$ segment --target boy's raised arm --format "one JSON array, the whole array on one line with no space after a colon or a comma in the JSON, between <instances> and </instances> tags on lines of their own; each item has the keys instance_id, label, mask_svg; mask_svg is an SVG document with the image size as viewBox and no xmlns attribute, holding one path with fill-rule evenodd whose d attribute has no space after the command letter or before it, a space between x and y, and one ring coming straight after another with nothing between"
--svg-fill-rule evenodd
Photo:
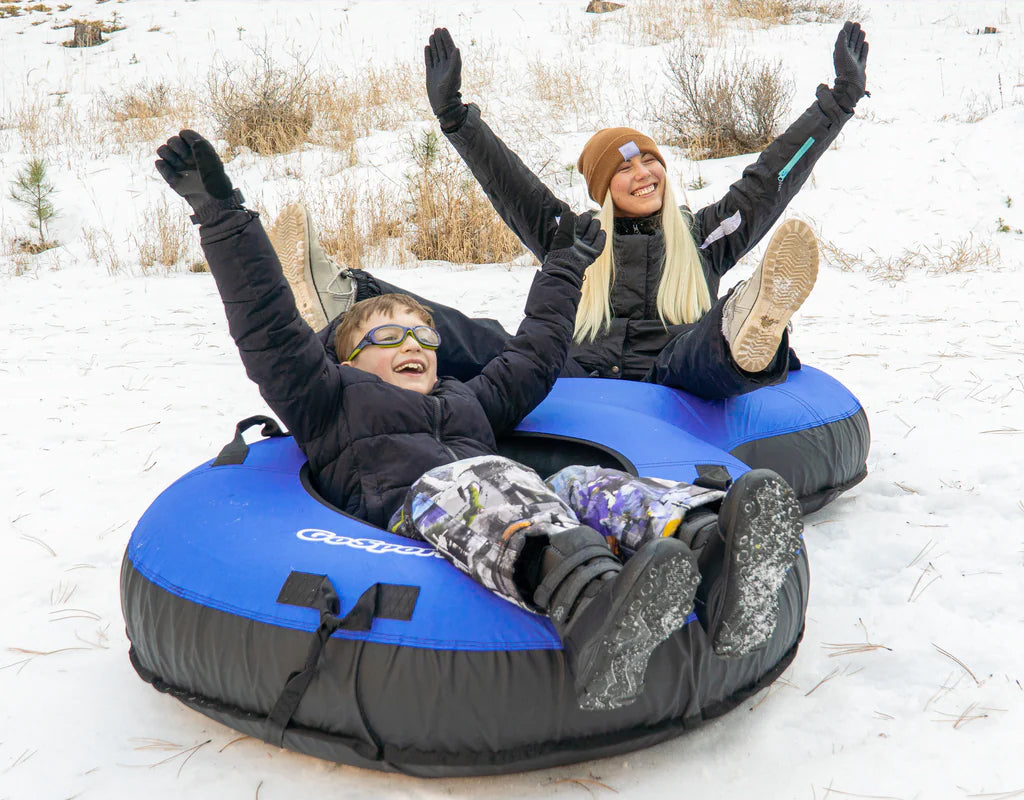
<instances>
[{"instance_id":1,"label":"boy's raised arm","mask_svg":"<svg viewBox=\"0 0 1024 800\"><path fill-rule=\"evenodd\" d=\"M584 272L603 250L607 238L598 221L588 213L578 217L566 210L561 219L551 249L533 282L526 302L525 317L516 334L506 345L502 352L484 367L480 375L467 382L481 402L496 434L512 429L547 396L564 364L574 329Z\"/></svg>"},{"instance_id":2,"label":"boy's raised arm","mask_svg":"<svg viewBox=\"0 0 1024 800\"><path fill-rule=\"evenodd\" d=\"M196 132L184 130L158 149L157 170L175 192L182 196L194 210L192 221L200 225L201 243L225 307L230 333L236 343L248 376L257 384L263 397L299 441L307 441L321 433L325 425L340 412L341 380L338 369L328 362L322 344L298 314L293 296L283 276L278 258L255 213L242 208L242 193L234 189L212 144Z\"/></svg>"}]
</instances>

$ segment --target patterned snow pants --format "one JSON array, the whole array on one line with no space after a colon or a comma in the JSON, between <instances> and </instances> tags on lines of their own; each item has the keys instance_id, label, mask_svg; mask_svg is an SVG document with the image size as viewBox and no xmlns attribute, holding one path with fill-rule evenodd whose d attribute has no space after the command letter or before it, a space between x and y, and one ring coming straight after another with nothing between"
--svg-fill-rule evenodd
<instances>
[{"instance_id":1,"label":"patterned snow pants","mask_svg":"<svg viewBox=\"0 0 1024 800\"><path fill-rule=\"evenodd\" d=\"M524 601L514 581L516 563L529 536L547 536L585 524L606 536L613 551L626 558L650 539L673 535L689 510L720 500L725 492L658 479L638 478L616 470L598 467L570 466L545 481L533 470L501 456L480 456L447 464L428 471L410 487L402 507L391 517L390 531L429 542L450 562L487 588L515 604L532 611L538 610Z\"/></svg>"}]
</instances>

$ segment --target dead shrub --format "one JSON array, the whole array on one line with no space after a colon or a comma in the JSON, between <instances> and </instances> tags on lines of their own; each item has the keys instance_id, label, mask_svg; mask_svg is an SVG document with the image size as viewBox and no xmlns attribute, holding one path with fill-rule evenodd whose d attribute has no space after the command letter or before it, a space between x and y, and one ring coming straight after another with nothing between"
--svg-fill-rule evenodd
<instances>
[{"instance_id":1,"label":"dead shrub","mask_svg":"<svg viewBox=\"0 0 1024 800\"><path fill-rule=\"evenodd\" d=\"M497 215L471 175L446 149L442 151L438 135L432 130L414 143L413 152L415 170L407 176L412 226L409 247L419 260L442 260L460 264L504 263L523 252L522 244Z\"/></svg>"},{"instance_id":2,"label":"dead shrub","mask_svg":"<svg viewBox=\"0 0 1024 800\"><path fill-rule=\"evenodd\" d=\"M288 152L307 140L313 123L314 113L313 79L305 64L297 59L293 67L287 68L278 65L264 47L254 50L255 60L251 65L224 64L213 72L208 79L207 109L218 125L220 136L225 139L232 152L243 146L264 155Z\"/></svg>"},{"instance_id":3,"label":"dead shrub","mask_svg":"<svg viewBox=\"0 0 1024 800\"><path fill-rule=\"evenodd\" d=\"M758 151L772 141L780 122L789 112L793 89L792 83L784 78L782 63L747 59L741 50L709 69L705 50L681 40L667 52L666 74L669 79L669 88L659 111L655 111L655 118L663 126L666 143L688 149L693 159L716 158Z\"/></svg>"},{"instance_id":4,"label":"dead shrub","mask_svg":"<svg viewBox=\"0 0 1024 800\"><path fill-rule=\"evenodd\" d=\"M101 102L109 119L120 124L130 120L147 119L166 115L173 102L172 89L164 82L148 83L144 82L115 93L101 92Z\"/></svg>"}]
</instances>

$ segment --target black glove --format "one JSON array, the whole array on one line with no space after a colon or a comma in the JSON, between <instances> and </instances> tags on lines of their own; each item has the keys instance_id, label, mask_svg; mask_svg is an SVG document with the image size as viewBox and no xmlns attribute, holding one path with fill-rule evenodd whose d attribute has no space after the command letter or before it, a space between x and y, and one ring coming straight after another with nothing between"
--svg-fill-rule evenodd
<instances>
[{"instance_id":1,"label":"black glove","mask_svg":"<svg viewBox=\"0 0 1024 800\"><path fill-rule=\"evenodd\" d=\"M852 113L855 106L861 97L871 95L866 90L866 63L869 47L859 23L847 21L837 39L833 55L836 77L833 94L840 107L848 113Z\"/></svg>"},{"instance_id":2,"label":"black glove","mask_svg":"<svg viewBox=\"0 0 1024 800\"><path fill-rule=\"evenodd\" d=\"M603 251L606 241L606 235L597 219L589 212L577 216L570 211L564 210L560 219L558 228L542 267L543 272L559 276L573 284L577 288L581 287L585 271Z\"/></svg>"},{"instance_id":3,"label":"black glove","mask_svg":"<svg viewBox=\"0 0 1024 800\"><path fill-rule=\"evenodd\" d=\"M156 151L160 159L155 162L156 169L173 190L187 201L195 213L192 217L193 223L210 224L217 222L229 211L242 209L243 198L241 192L233 187L221 160L210 142L194 131L182 130L178 136L173 136Z\"/></svg>"},{"instance_id":4,"label":"black glove","mask_svg":"<svg viewBox=\"0 0 1024 800\"><path fill-rule=\"evenodd\" d=\"M429 101L434 114L438 117L443 132L452 133L461 127L469 111L461 100L461 55L447 29L439 27L429 38L429 43L424 49L424 57L426 70L426 87Z\"/></svg>"}]
</instances>

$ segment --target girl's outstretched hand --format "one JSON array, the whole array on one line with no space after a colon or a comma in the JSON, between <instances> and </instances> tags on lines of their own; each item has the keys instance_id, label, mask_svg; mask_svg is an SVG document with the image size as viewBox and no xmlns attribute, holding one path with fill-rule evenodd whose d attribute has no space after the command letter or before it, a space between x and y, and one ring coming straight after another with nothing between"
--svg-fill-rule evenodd
<instances>
[{"instance_id":1,"label":"girl's outstretched hand","mask_svg":"<svg viewBox=\"0 0 1024 800\"><path fill-rule=\"evenodd\" d=\"M450 34L446 28L438 28L430 35L428 44L424 49L424 56L426 72L426 88L431 108L446 132L452 132L460 127L467 114L466 108L461 100L461 55Z\"/></svg>"},{"instance_id":2,"label":"girl's outstretched hand","mask_svg":"<svg viewBox=\"0 0 1024 800\"><path fill-rule=\"evenodd\" d=\"M866 64L869 48L864 32L859 23L847 21L837 39L833 55L836 77L833 93L838 103L847 113L851 113L861 97L869 94L866 90Z\"/></svg>"}]
</instances>

